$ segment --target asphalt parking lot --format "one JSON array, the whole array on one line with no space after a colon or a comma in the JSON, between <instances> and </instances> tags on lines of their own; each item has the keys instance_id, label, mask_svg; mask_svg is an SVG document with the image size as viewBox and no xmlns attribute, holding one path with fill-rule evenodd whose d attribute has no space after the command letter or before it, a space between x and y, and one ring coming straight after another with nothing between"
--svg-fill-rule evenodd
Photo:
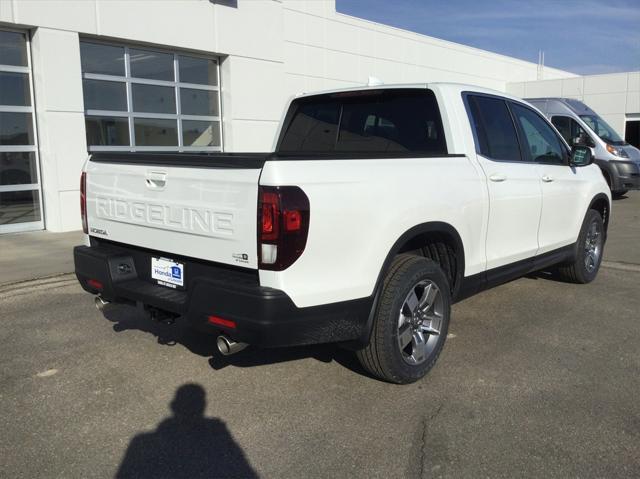
<instances>
[{"instance_id":1,"label":"asphalt parking lot","mask_svg":"<svg viewBox=\"0 0 640 479\"><path fill-rule=\"evenodd\" d=\"M328 346L265 351L249 350L225 360L215 352L215 339L201 336L180 325L168 326L145 321L130 309L111 307L103 317L70 275L0 286L0 403L0 477L328 477L640 477L640 255L636 244L640 234L640 191L616 202L604 264L596 281L586 287L557 282L541 274L524 278L475 296L455 306L448 342L436 368L423 380L410 386L391 385L366 377L350 353Z\"/></svg>"}]
</instances>

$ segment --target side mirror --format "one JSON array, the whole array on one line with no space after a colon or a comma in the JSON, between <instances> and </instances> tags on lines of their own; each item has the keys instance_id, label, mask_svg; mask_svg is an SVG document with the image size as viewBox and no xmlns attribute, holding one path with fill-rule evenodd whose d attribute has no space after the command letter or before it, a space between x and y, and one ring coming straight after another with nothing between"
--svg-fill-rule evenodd
<instances>
[{"instance_id":1,"label":"side mirror","mask_svg":"<svg viewBox=\"0 0 640 479\"><path fill-rule=\"evenodd\" d=\"M579 167L590 165L594 159L590 148L585 146L574 146L572 149L569 164L570 162L570 166Z\"/></svg>"}]
</instances>

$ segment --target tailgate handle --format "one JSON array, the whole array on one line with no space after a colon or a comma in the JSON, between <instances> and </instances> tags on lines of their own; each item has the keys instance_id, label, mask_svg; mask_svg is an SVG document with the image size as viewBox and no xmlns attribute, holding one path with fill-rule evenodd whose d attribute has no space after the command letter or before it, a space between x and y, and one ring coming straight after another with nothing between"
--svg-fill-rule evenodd
<instances>
[{"instance_id":1,"label":"tailgate handle","mask_svg":"<svg viewBox=\"0 0 640 479\"><path fill-rule=\"evenodd\" d=\"M166 184L166 180L167 174L166 172L158 171L149 171L146 175L146 180L145 178L146 186L150 189L157 190L161 190L165 188Z\"/></svg>"}]
</instances>

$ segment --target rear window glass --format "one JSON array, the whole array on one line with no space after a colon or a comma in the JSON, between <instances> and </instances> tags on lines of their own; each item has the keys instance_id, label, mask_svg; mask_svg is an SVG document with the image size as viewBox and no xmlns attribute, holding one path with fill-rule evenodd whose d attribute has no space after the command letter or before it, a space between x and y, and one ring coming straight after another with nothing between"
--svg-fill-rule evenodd
<instances>
[{"instance_id":1,"label":"rear window glass","mask_svg":"<svg viewBox=\"0 0 640 479\"><path fill-rule=\"evenodd\" d=\"M413 152L433 155L448 154L439 109L433 92L425 89L396 90L352 92L306 97L294 101L285 121L285 127L279 145L279 152Z\"/></svg>"}]
</instances>

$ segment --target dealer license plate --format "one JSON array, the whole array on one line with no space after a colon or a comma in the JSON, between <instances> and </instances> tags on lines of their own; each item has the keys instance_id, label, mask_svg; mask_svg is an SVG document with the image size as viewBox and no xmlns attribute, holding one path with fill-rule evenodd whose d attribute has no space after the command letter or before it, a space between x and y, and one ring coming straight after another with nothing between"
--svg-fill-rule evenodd
<instances>
[{"instance_id":1,"label":"dealer license plate","mask_svg":"<svg viewBox=\"0 0 640 479\"><path fill-rule=\"evenodd\" d=\"M166 258L156 257L152 257L151 262L151 277L156 280L158 284L172 288L183 289L184 287L184 264Z\"/></svg>"}]
</instances>

